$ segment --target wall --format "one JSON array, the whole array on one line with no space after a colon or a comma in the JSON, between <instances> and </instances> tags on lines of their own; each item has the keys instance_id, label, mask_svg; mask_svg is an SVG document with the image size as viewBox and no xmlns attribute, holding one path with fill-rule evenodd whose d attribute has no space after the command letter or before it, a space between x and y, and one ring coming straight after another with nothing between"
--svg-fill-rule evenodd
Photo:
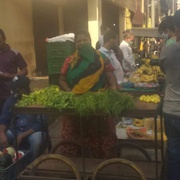
<instances>
[{"instance_id":1,"label":"wall","mask_svg":"<svg viewBox=\"0 0 180 180\"><path fill-rule=\"evenodd\" d=\"M90 21L92 19L88 19L88 12L93 14L88 7L87 1L83 0L18 0L0 0L0 27L5 31L7 38L7 43L9 43L12 48L19 50L27 62L30 76L34 70L35 70L42 75L47 75L46 51L45 42L45 37L51 37L66 33L73 32L80 28L88 28L88 20ZM101 12L101 8L99 6L96 10L96 26L89 27L93 44L94 46L98 39L99 33L99 28L102 22ZM120 28L122 29L123 22L120 22ZM90 31L95 29L95 33ZM34 7L34 4L39 5ZM36 50L36 56L35 53L35 48ZM95 1L100 2L100 0ZM91 2L91 0L88 1Z\"/></svg>"},{"instance_id":2,"label":"wall","mask_svg":"<svg viewBox=\"0 0 180 180\"><path fill-rule=\"evenodd\" d=\"M28 64L29 74L30 76L35 67L35 59L34 44L34 40L32 24L32 9L31 0L0 0L0 28L2 28L5 32L7 38L7 42L11 47L20 51L27 63Z\"/></svg>"},{"instance_id":3,"label":"wall","mask_svg":"<svg viewBox=\"0 0 180 180\"><path fill-rule=\"evenodd\" d=\"M78 30L83 28L88 29L88 25L87 2L84 0L70 0L72 1L67 1L67 3L63 5L63 16L64 32L67 33L74 33Z\"/></svg>"}]
</instances>

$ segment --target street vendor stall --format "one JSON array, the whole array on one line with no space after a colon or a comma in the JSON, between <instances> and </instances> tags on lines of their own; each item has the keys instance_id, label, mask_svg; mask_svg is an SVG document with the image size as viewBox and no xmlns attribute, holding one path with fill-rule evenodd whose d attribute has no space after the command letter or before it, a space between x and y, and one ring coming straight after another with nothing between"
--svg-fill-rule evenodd
<instances>
[{"instance_id":1,"label":"street vendor stall","mask_svg":"<svg viewBox=\"0 0 180 180\"><path fill-rule=\"evenodd\" d=\"M136 68L135 70L130 76L126 83L122 83L122 90L126 90L130 92L137 92L143 94L143 92L147 94L159 93L163 90L164 82L164 76L163 72L161 72L159 65L159 57L161 49L162 44L162 38L160 34L158 33L158 29L156 28L132 28L132 31L135 37L133 48L134 49L136 49L135 57L136 61Z\"/></svg>"},{"instance_id":2,"label":"street vendor stall","mask_svg":"<svg viewBox=\"0 0 180 180\"><path fill-rule=\"evenodd\" d=\"M155 161L150 161L140 162L142 161L135 162L146 175L147 176L154 176L157 180L160 172L160 168L162 164L163 160L163 157L159 163L158 158L158 148L160 148L163 155L163 141L162 139L158 140L157 137L157 126L156 122L159 111L157 111L157 104L153 103L150 104L142 102L137 101L133 110L131 106L128 109L127 107L123 109L119 106L121 110L119 111L119 115L123 117L134 117L138 118L147 117L153 117L155 122L154 131L155 131L154 135L154 139L143 140L143 141L142 145L144 142L150 142L151 146L155 151ZM94 168L104 161L104 159L95 158L86 158L83 153L84 151L83 140L83 117L85 116L81 116L80 121L81 127L81 131L82 153L82 157L78 158L77 157L75 158L69 157L73 163L75 163L79 171L81 172L83 179L85 179L93 174L94 170ZM56 108L33 105L29 106L28 105L24 107L16 107L13 109L14 113L40 114L44 114L48 115L57 114L61 115L68 114L73 114L77 115L79 113L75 110L66 108L61 108L60 112ZM38 175L34 174L35 175L28 175L31 170L33 167L33 163L25 169L20 175L20 179L33 179L38 178ZM102 116L107 117L107 114L102 111L94 111L90 113L94 115L95 116ZM46 172L46 176L48 173L48 167L44 167L44 172ZM133 142L133 139L129 140ZM99 135L101 138L101 133ZM138 141L135 142L139 143Z\"/></svg>"}]
</instances>

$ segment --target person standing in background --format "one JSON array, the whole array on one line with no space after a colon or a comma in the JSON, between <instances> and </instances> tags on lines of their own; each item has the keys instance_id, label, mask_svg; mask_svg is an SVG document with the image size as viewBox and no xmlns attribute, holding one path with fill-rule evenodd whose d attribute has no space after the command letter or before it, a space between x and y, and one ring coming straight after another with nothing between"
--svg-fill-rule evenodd
<instances>
[{"instance_id":1,"label":"person standing in background","mask_svg":"<svg viewBox=\"0 0 180 180\"><path fill-rule=\"evenodd\" d=\"M166 84L163 108L164 117L165 131L168 141L167 151L168 153L168 162L167 170L168 180L179 180L180 178L180 10L178 10L175 14L173 19L174 21L176 37L176 43L163 47L161 52L160 59L160 66L162 70L166 75Z\"/></svg>"},{"instance_id":2,"label":"person standing in background","mask_svg":"<svg viewBox=\"0 0 180 180\"><path fill-rule=\"evenodd\" d=\"M167 16L159 25L158 30L161 35L162 33L162 36L164 40L164 41L163 45L166 46L172 44L176 42L175 27L174 25L173 16Z\"/></svg>"},{"instance_id":3,"label":"person standing in background","mask_svg":"<svg viewBox=\"0 0 180 180\"><path fill-rule=\"evenodd\" d=\"M21 54L17 51L10 48L11 47L7 44L6 43L6 37L4 32L1 28L0 30L0 113L1 115L2 108L6 100L10 95L10 91L6 84L6 82L12 80L15 76L20 75L27 75L28 73L27 65Z\"/></svg>"},{"instance_id":4,"label":"person standing in background","mask_svg":"<svg viewBox=\"0 0 180 180\"><path fill-rule=\"evenodd\" d=\"M104 35L104 45L98 50L102 53L108 58L115 70L114 72L118 85L120 86L123 81L124 77L124 73L122 67L120 63L116 57L116 56L113 50L111 50L117 47L117 34L113 31L111 30L107 32Z\"/></svg>"},{"instance_id":5,"label":"person standing in background","mask_svg":"<svg viewBox=\"0 0 180 180\"><path fill-rule=\"evenodd\" d=\"M100 49L101 45L102 47L104 43L103 40L104 42L103 38L104 34L111 29L107 26L103 24L102 24L100 28L100 34L101 32L99 39L99 40L96 44L96 50Z\"/></svg>"},{"instance_id":6,"label":"person standing in background","mask_svg":"<svg viewBox=\"0 0 180 180\"><path fill-rule=\"evenodd\" d=\"M129 30L126 30L123 32L124 36L124 40L121 42L120 47L121 51L122 49L123 57L122 66L126 77L129 77L131 73L135 70L135 61L134 54L133 54L131 46L133 42L134 38L134 37L133 33Z\"/></svg>"}]
</instances>

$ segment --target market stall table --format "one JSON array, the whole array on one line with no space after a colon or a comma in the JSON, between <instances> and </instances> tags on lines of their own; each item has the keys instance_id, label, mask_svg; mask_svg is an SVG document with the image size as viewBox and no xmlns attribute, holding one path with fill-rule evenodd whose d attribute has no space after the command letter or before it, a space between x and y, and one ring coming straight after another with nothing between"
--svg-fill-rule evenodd
<instances>
[{"instance_id":1,"label":"market stall table","mask_svg":"<svg viewBox=\"0 0 180 180\"><path fill-rule=\"evenodd\" d=\"M155 121L155 132L157 132L157 115L159 114L158 105L153 103L147 103L139 102L139 101L135 103L135 109L131 110L124 111L121 115L123 117L135 117L139 118L146 117L153 117ZM53 108L49 108L40 106L32 106L28 107L14 107L12 111L16 114L22 113L33 114L50 115L54 115L73 114L78 114L74 111L69 109L65 109L61 111L59 111ZM155 133L155 139L151 141L151 144L155 150L155 167L153 162L150 162L149 165L151 164L151 169L149 166L148 171L153 168L154 168L153 174L155 174L155 178L158 179L159 175L159 170L162 164L158 162L158 148L161 148L162 152L162 163L163 161L164 154L163 150L164 148L163 139L162 135L161 137L160 144L157 138L157 133ZM81 172L84 179L87 177L87 174L91 174L92 169L88 171L88 164L89 160L82 156L80 164L78 159L78 168L79 166ZM98 163L104 161L101 159L96 159L96 161L94 161L91 158L92 162L93 166L97 165L97 160L98 161ZM105 115L102 113L98 113L95 115L100 116ZM137 162L142 165L139 166L146 167L142 164L146 162ZM81 127L81 132L83 128L84 127ZM95 164L93 164L93 162L95 162L96 162ZM83 134L81 134L82 136L83 138ZM152 173L151 171L151 175L152 177ZM139 142L140 141L136 142L139 143ZM76 160L73 161L76 162Z\"/></svg>"}]
</instances>

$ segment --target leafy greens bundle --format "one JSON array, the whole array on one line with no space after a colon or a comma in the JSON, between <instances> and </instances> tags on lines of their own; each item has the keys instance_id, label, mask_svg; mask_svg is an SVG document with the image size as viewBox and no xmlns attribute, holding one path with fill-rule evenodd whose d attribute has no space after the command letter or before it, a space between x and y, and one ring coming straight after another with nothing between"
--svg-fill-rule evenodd
<instances>
[{"instance_id":1,"label":"leafy greens bundle","mask_svg":"<svg viewBox=\"0 0 180 180\"><path fill-rule=\"evenodd\" d=\"M116 116L120 115L122 111L129 109L133 109L134 107L134 101L132 96L128 94L113 90L107 90L96 92L88 92L84 94L80 95L76 95L70 92L65 92L59 89L59 87L55 85L50 85L52 86L46 87L47 88L37 90L28 95L23 94L22 98L17 104L17 106L22 107L33 105L39 105L58 109L60 111L64 109L72 109L77 112L81 116L87 116L92 114L93 113L101 112L107 114L107 115Z\"/></svg>"}]
</instances>

